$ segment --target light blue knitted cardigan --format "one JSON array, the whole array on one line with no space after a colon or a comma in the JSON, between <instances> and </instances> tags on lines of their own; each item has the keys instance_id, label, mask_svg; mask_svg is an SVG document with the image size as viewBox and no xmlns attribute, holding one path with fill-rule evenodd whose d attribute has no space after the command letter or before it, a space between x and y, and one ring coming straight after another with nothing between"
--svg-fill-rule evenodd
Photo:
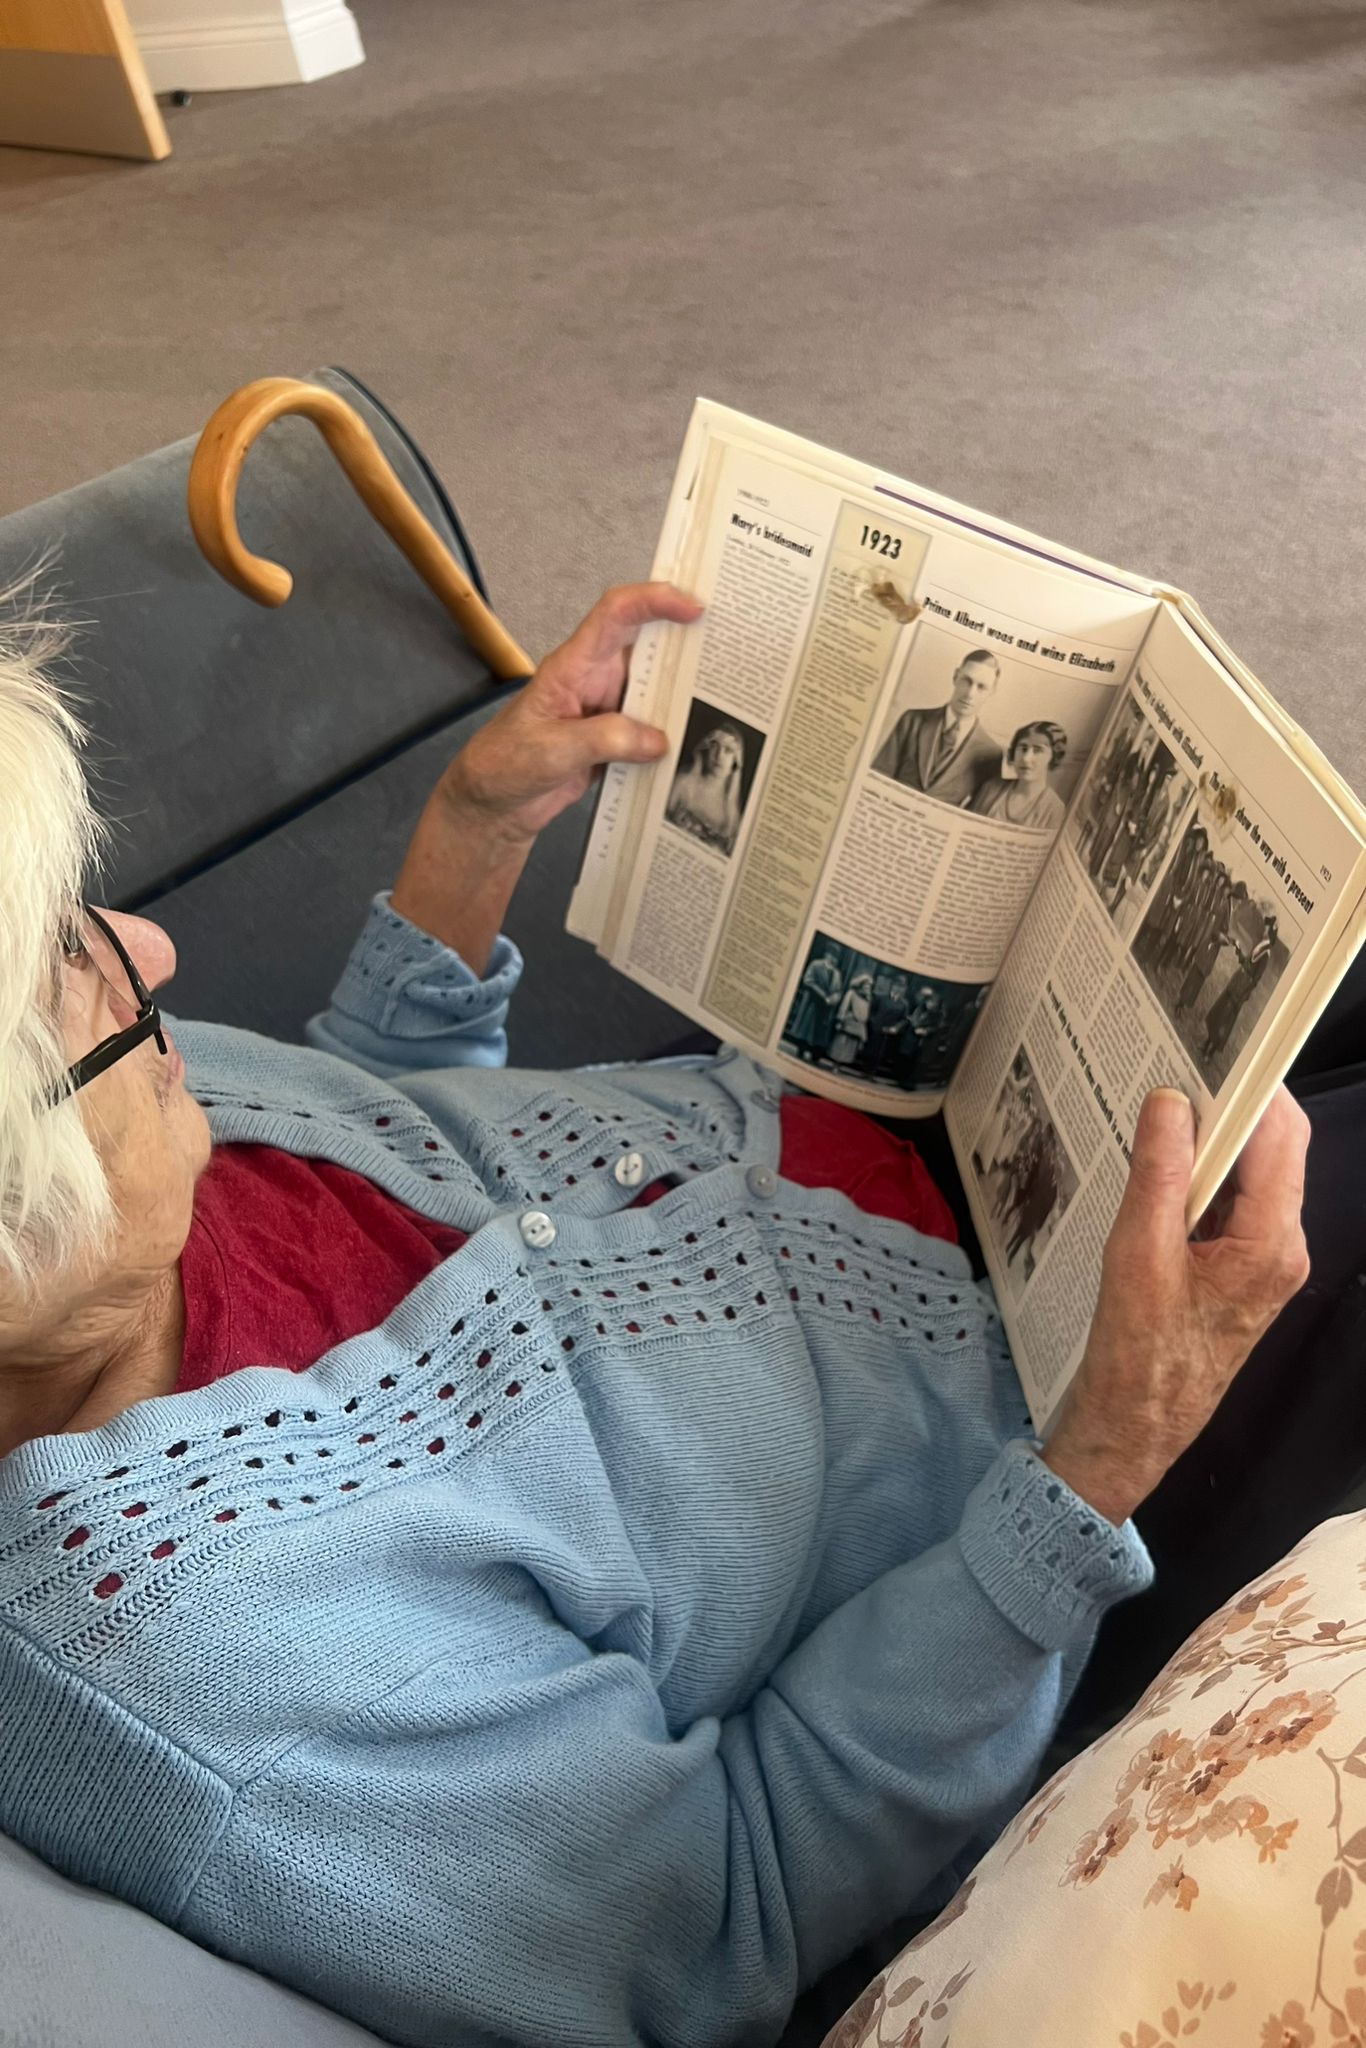
<instances>
[{"instance_id":1,"label":"light blue knitted cardigan","mask_svg":"<svg viewBox=\"0 0 1366 2048\"><path fill-rule=\"evenodd\" d=\"M215 1027L180 1027L181 1044L218 1139L261 1142L353 1167L419 1211L476 1233L379 1327L338 1347L302 1376L263 1364L191 1393L145 1400L95 1432L33 1439L0 1461L0 1824L59 1868L405 2043L593 2048L770 2041L797 1990L963 1862L1022 1796L1103 1609L1147 1582L1139 1539L1099 1521L1034 1457L998 1320L960 1252L777 1178L777 1084L740 1057L561 1075L495 1072L519 960L504 942L484 983L379 899L314 1042L342 1058ZM653 1208L630 1210L636 1186L667 1174L679 1184Z\"/></svg>"}]
</instances>

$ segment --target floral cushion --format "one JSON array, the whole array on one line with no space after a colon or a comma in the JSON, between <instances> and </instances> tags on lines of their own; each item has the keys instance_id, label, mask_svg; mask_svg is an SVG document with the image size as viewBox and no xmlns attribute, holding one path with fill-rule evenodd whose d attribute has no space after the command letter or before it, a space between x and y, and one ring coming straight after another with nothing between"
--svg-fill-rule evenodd
<instances>
[{"instance_id":1,"label":"floral cushion","mask_svg":"<svg viewBox=\"0 0 1366 2048\"><path fill-rule=\"evenodd\" d=\"M1366 2048L1366 1514L1328 1522L1195 1632L1123 1723L1066 1766L1023 1810L942 1914L874 1981L826 2039L825 2048L975 2048L1295 2048Z\"/></svg>"}]
</instances>

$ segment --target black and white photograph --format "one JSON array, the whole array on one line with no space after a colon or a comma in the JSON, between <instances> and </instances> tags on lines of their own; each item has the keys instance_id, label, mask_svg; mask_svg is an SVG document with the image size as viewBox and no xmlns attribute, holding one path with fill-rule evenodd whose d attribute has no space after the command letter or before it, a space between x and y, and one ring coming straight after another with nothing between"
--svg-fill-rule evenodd
<instances>
[{"instance_id":1,"label":"black and white photograph","mask_svg":"<svg viewBox=\"0 0 1366 2048\"><path fill-rule=\"evenodd\" d=\"M1020 1045L971 1158L983 1201L1012 1286L1018 1294L1026 1287L1077 1190L1080 1180L1054 1123L1026 1050Z\"/></svg>"},{"instance_id":2,"label":"black and white photograph","mask_svg":"<svg viewBox=\"0 0 1366 2048\"><path fill-rule=\"evenodd\" d=\"M1109 690L1076 674L1050 673L984 638L974 643L922 616L872 766L873 771L941 803L1027 830L1056 832L1110 698Z\"/></svg>"},{"instance_id":3,"label":"black and white photograph","mask_svg":"<svg viewBox=\"0 0 1366 2048\"><path fill-rule=\"evenodd\" d=\"M676 771L665 808L666 822L728 858L733 853L766 738L753 726L695 697L690 708Z\"/></svg>"},{"instance_id":4,"label":"black and white photograph","mask_svg":"<svg viewBox=\"0 0 1366 2048\"><path fill-rule=\"evenodd\" d=\"M1194 799L1194 785L1172 751L1146 716L1136 695L1129 693L1117 723L1088 777L1068 828L1078 857L1120 937L1127 940L1135 929L1178 830Z\"/></svg>"},{"instance_id":5,"label":"black and white photograph","mask_svg":"<svg viewBox=\"0 0 1366 2048\"><path fill-rule=\"evenodd\" d=\"M780 1042L783 1051L807 1064L897 1092L938 1093L946 1087L991 985L957 983L910 973L817 932L807 957Z\"/></svg>"},{"instance_id":6,"label":"black and white photograph","mask_svg":"<svg viewBox=\"0 0 1366 2048\"><path fill-rule=\"evenodd\" d=\"M1133 957L1212 1097L1217 1096L1236 1063L1299 941L1300 929L1277 901L1229 826L1219 826L1200 806L1182 839L1134 941Z\"/></svg>"}]
</instances>

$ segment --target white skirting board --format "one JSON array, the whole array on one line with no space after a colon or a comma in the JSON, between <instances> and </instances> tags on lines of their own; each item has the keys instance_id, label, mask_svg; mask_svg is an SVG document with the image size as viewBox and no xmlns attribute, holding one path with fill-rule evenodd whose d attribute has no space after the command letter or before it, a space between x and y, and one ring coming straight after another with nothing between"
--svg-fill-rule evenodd
<instances>
[{"instance_id":1,"label":"white skirting board","mask_svg":"<svg viewBox=\"0 0 1366 2048\"><path fill-rule=\"evenodd\" d=\"M358 26L345 0L127 0L127 11L154 92L231 90L313 81L365 61Z\"/></svg>"}]
</instances>

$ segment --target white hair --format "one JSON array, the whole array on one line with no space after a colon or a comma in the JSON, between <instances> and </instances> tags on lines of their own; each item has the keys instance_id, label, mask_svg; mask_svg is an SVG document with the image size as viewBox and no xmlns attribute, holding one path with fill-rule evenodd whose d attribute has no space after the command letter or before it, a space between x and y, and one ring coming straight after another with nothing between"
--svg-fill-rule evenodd
<instances>
[{"instance_id":1,"label":"white hair","mask_svg":"<svg viewBox=\"0 0 1366 2048\"><path fill-rule=\"evenodd\" d=\"M68 1062L61 1021L63 937L81 926L83 884L102 837L79 759L84 732L49 671L69 638L36 585L37 570L0 593L0 1283L26 1290L48 1271L66 1266L105 1242L114 1219L110 1190L75 1099L52 1101Z\"/></svg>"}]
</instances>

